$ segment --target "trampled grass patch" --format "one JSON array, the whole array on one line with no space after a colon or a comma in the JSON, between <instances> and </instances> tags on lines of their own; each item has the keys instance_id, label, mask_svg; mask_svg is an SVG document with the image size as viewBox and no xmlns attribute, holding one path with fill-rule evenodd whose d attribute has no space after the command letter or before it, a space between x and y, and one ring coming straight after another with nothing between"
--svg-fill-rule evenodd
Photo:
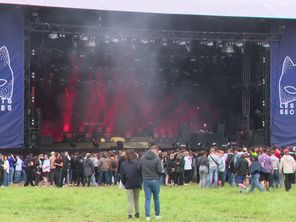
<instances>
[{"instance_id":1,"label":"trampled grass patch","mask_svg":"<svg viewBox=\"0 0 296 222\"><path fill-rule=\"evenodd\" d=\"M237 188L228 187L216 189L200 189L194 184L189 186L175 187L161 187L161 221L175 222L205 221L224 222L259 221L280 221L291 222L296 220L295 201L294 197L296 193L293 189L288 193L281 189L280 190L274 189L269 192L263 193L258 192L250 193L239 193ZM96 222L131 221L127 219L127 199L125 191L121 190L116 187L90 188L77 188L71 187L65 188L21 187L11 186L10 188L0 188L0 215L1 221L26 222L30 221L55 222ZM144 208L144 193L142 190L140 198L141 205L140 218L131 220L133 221L145 221ZM155 217L151 219L155 222Z\"/></svg>"}]
</instances>

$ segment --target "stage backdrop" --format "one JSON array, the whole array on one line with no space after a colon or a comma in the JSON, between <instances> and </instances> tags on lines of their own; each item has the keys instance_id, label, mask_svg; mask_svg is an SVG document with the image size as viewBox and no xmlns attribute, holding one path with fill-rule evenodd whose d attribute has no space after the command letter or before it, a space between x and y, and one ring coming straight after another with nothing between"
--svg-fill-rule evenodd
<instances>
[{"instance_id":1,"label":"stage backdrop","mask_svg":"<svg viewBox=\"0 0 296 222\"><path fill-rule=\"evenodd\" d=\"M271 142L273 145L288 146L296 145L296 28L286 28L283 33L283 38L281 42L273 43L271 51L272 64L271 65Z\"/></svg>"},{"instance_id":2,"label":"stage backdrop","mask_svg":"<svg viewBox=\"0 0 296 222\"><path fill-rule=\"evenodd\" d=\"M24 18L22 10L10 10L0 9L0 148L13 148L23 146L24 118Z\"/></svg>"}]
</instances>

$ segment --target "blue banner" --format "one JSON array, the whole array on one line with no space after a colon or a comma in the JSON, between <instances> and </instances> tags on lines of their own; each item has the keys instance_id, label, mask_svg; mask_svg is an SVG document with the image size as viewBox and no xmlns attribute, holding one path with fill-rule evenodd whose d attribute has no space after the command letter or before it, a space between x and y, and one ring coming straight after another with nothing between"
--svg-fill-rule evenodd
<instances>
[{"instance_id":1,"label":"blue banner","mask_svg":"<svg viewBox=\"0 0 296 222\"><path fill-rule=\"evenodd\" d=\"M283 33L282 41L273 43L271 51L271 121L271 141L272 145L289 146L296 145L296 28L286 28Z\"/></svg>"},{"instance_id":2,"label":"blue banner","mask_svg":"<svg viewBox=\"0 0 296 222\"><path fill-rule=\"evenodd\" d=\"M14 148L23 146L24 136L24 62L24 15L22 10L12 10L0 9L0 84L0 148Z\"/></svg>"}]
</instances>

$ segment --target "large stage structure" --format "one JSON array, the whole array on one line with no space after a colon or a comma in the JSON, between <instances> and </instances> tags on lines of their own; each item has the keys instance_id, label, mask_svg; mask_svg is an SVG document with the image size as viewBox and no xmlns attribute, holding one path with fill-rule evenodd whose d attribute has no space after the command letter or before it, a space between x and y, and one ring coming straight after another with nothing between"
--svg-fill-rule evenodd
<instances>
[{"instance_id":1,"label":"large stage structure","mask_svg":"<svg viewBox=\"0 0 296 222\"><path fill-rule=\"evenodd\" d=\"M294 67L293 55L282 54L282 50L288 51L292 40L294 20L286 20L282 18L294 18L290 11L284 13L269 2L260 3L260 7L267 9L261 13L246 9L255 6L251 4L235 11L226 10L222 12L210 10L209 1L204 2L203 10L195 12L184 6L177 13L176 8L168 7L168 11L164 12L154 7L138 8L134 5L130 10L117 3L117 8L112 8L111 4L102 4L105 8L89 4L85 5L65 2L61 5L49 0L46 5L27 2L28 6L23 6L23 1L14 1L20 6L2 5L0 9L4 14L15 11L23 22L24 42L24 84L17 87L23 87L25 94L23 98L24 119L18 119L18 124L23 124L24 128L15 143L2 143L0 147L5 148L23 147L31 149L120 149L124 147L147 149L151 143L157 143L163 148L172 148L188 146L197 149L205 148L214 143L224 146L231 142L241 146L262 145L295 145L293 134L287 126L293 122L294 98L293 75L283 75ZM15 119L2 112L0 118ZM125 141L111 141L118 136L122 137ZM80 9L58 8L50 8L46 6L79 8ZM12 70L16 69L16 60L12 65ZM250 18L242 18L238 15L243 15ZM178 4L172 0L171 5ZM7 44L5 39L1 46ZM21 126L13 124L12 128ZM157 107L159 112L152 111ZM282 90L280 84L285 84ZM244 4L238 2L236 6Z\"/></svg>"}]
</instances>

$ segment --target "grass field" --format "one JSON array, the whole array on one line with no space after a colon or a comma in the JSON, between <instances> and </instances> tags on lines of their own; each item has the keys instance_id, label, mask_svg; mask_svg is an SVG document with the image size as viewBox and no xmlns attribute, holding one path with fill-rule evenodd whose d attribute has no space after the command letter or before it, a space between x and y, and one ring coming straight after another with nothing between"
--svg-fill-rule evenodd
<instances>
[{"instance_id":1,"label":"grass field","mask_svg":"<svg viewBox=\"0 0 296 222\"><path fill-rule=\"evenodd\" d=\"M191 222L189 221L211 221L215 222L228 221L254 221L283 222L296 221L295 198L296 190L292 190L288 193L282 190L274 190L264 193L255 192L251 194L247 193L239 194L238 189L229 187L216 189L199 189L196 184L188 186L168 188L164 186L161 190L161 221ZM121 190L116 187L90 188L53 188L16 187L12 186L8 188L0 188L0 220L8 222L25 222L30 221L53 222L72 222L119 221L131 221L127 219L127 200L125 191ZM140 198L141 206L140 219L131 219L134 221L145 221L144 210L144 192L142 190ZM154 216L151 221L155 221Z\"/></svg>"}]
</instances>

